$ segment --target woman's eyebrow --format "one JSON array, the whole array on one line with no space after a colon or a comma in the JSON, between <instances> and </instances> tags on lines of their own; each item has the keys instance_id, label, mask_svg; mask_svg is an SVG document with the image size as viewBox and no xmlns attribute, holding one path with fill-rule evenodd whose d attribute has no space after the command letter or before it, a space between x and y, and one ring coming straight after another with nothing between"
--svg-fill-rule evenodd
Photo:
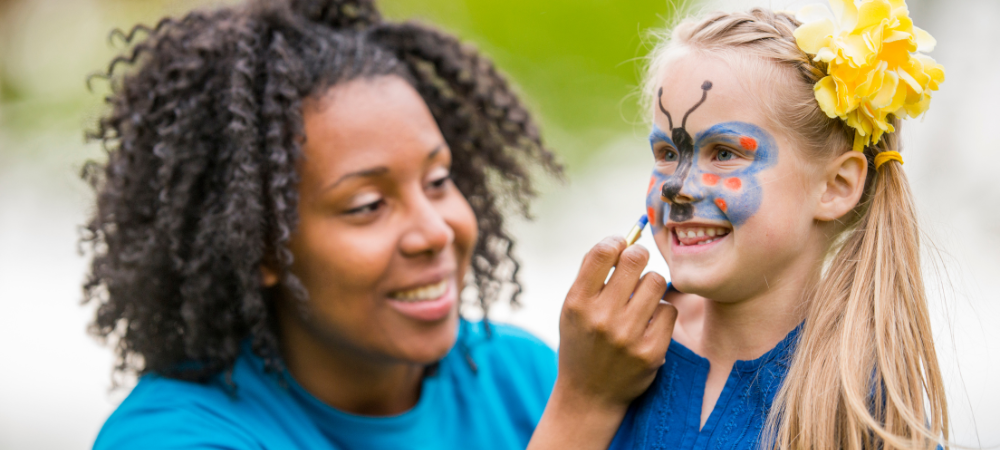
<instances>
[{"instance_id":1,"label":"woman's eyebrow","mask_svg":"<svg viewBox=\"0 0 1000 450\"><path fill-rule=\"evenodd\" d=\"M371 177L383 175L389 172L389 168L384 166L378 166L348 173L341 176L334 182L323 188L321 192L329 191L346 180L352 178L363 177ZM426 159L431 160L435 158L445 147L445 144L439 144L430 151Z\"/></svg>"},{"instance_id":2,"label":"woman's eyebrow","mask_svg":"<svg viewBox=\"0 0 1000 450\"><path fill-rule=\"evenodd\" d=\"M388 167L382 166L375 167L352 172L345 174L332 183L323 188L321 192L329 191L348 179L360 177L371 177L383 175L389 172Z\"/></svg>"}]
</instances>

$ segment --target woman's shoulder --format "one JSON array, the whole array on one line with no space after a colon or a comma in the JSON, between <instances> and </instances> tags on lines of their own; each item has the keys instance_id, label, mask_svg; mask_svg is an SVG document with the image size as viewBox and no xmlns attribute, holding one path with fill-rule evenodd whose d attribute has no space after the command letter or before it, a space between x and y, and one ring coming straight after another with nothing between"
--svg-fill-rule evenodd
<instances>
[{"instance_id":1,"label":"woman's shoulder","mask_svg":"<svg viewBox=\"0 0 1000 450\"><path fill-rule=\"evenodd\" d=\"M239 410L231 407L233 401L220 386L171 379L153 374L142 376L139 382L104 424L94 444L94 449L142 448L155 449L180 448L252 448L253 441L244 438L241 421L232 419L240 415Z\"/></svg>"},{"instance_id":2,"label":"woman's shoulder","mask_svg":"<svg viewBox=\"0 0 1000 450\"><path fill-rule=\"evenodd\" d=\"M312 439L318 435L315 429L302 429L308 421L301 420L304 416L279 386L275 375L262 372L245 356L238 359L228 382L226 374L221 374L203 383L173 379L155 374L144 375L126 398L106 421L96 439L93 449L220 449L281 448L285 446L313 445L323 441Z\"/></svg>"}]
</instances>

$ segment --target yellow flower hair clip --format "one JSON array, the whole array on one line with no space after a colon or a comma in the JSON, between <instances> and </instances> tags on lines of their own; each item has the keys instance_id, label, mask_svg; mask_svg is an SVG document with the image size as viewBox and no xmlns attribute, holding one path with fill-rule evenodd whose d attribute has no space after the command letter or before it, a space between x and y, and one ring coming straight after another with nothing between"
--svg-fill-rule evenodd
<instances>
[{"instance_id":1,"label":"yellow flower hair clip","mask_svg":"<svg viewBox=\"0 0 1000 450\"><path fill-rule=\"evenodd\" d=\"M796 15L802 25L793 33L799 47L817 61L828 63L827 75L814 86L816 98L822 110L831 118L838 117L855 130L854 150L861 151L868 145L878 141L883 134L895 131L888 118L890 114L898 118L917 117L928 109L931 91L935 91L945 78L944 68L928 56L918 53L931 51L937 42L927 32L913 25L904 0L829 0L831 8L815 5L806 6Z\"/></svg>"}]
</instances>

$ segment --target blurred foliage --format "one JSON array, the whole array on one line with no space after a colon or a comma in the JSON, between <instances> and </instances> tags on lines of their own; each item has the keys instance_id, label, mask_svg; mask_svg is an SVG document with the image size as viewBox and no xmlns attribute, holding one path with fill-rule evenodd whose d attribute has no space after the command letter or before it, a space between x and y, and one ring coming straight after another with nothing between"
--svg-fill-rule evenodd
<instances>
[{"instance_id":1,"label":"blurred foliage","mask_svg":"<svg viewBox=\"0 0 1000 450\"><path fill-rule=\"evenodd\" d=\"M650 27L660 27L677 12L675 0L381 0L381 6L387 17L399 20L412 19L433 23L464 38L488 54L517 86L540 121L548 141L571 166L579 165L611 138L629 130L638 117L633 94L638 83L645 49L643 36ZM101 110L101 98L107 89L98 82L93 93L87 91L84 81L87 75L100 70L121 48L121 42L108 40L110 30L116 27L127 29L136 23L152 24L165 14L178 15L194 7L220 3L197 0L0 0L0 133L20 140L45 133L80 133Z\"/></svg>"},{"instance_id":2,"label":"blurred foliage","mask_svg":"<svg viewBox=\"0 0 1000 450\"><path fill-rule=\"evenodd\" d=\"M571 166L584 161L608 139L628 131L639 116L634 95L641 75L642 59L645 55L644 37L650 27L662 27L677 11L677 0L382 0L382 6L386 15L397 19L414 18L434 23L473 43L490 56L520 89L540 120L547 139Z\"/></svg>"}]
</instances>

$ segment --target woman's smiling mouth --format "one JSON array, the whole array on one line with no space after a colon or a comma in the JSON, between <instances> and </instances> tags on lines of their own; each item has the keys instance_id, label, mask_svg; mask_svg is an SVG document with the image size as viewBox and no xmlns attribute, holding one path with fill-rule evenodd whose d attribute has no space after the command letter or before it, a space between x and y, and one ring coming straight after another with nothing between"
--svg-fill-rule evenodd
<instances>
[{"instance_id":1,"label":"woman's smiling mouth","mask_svg":"<svg viewBox=\"0 0 1000 450\"><path fill-rule=\"evenodd\" d=\"M448 289L448 280L446 279L434 284L431 284L407 290L394 292L389 295L390 299L408 302L425 301L441 297Z\"/></svg>"},{"instance_id":2,"label":"woman's smiling mouth","mask_svg":"<svg viewBox=\"0 0 1000 450\"><path fill-rule=\"evenodd\" d=\"M457 300L457 288L454 278L449 277L442 281L405 290L396 291L389 294L389 304L399 312L408 317L420 321L434 322L447 318L455 307Z\"/></svg>"}]
</instances>

